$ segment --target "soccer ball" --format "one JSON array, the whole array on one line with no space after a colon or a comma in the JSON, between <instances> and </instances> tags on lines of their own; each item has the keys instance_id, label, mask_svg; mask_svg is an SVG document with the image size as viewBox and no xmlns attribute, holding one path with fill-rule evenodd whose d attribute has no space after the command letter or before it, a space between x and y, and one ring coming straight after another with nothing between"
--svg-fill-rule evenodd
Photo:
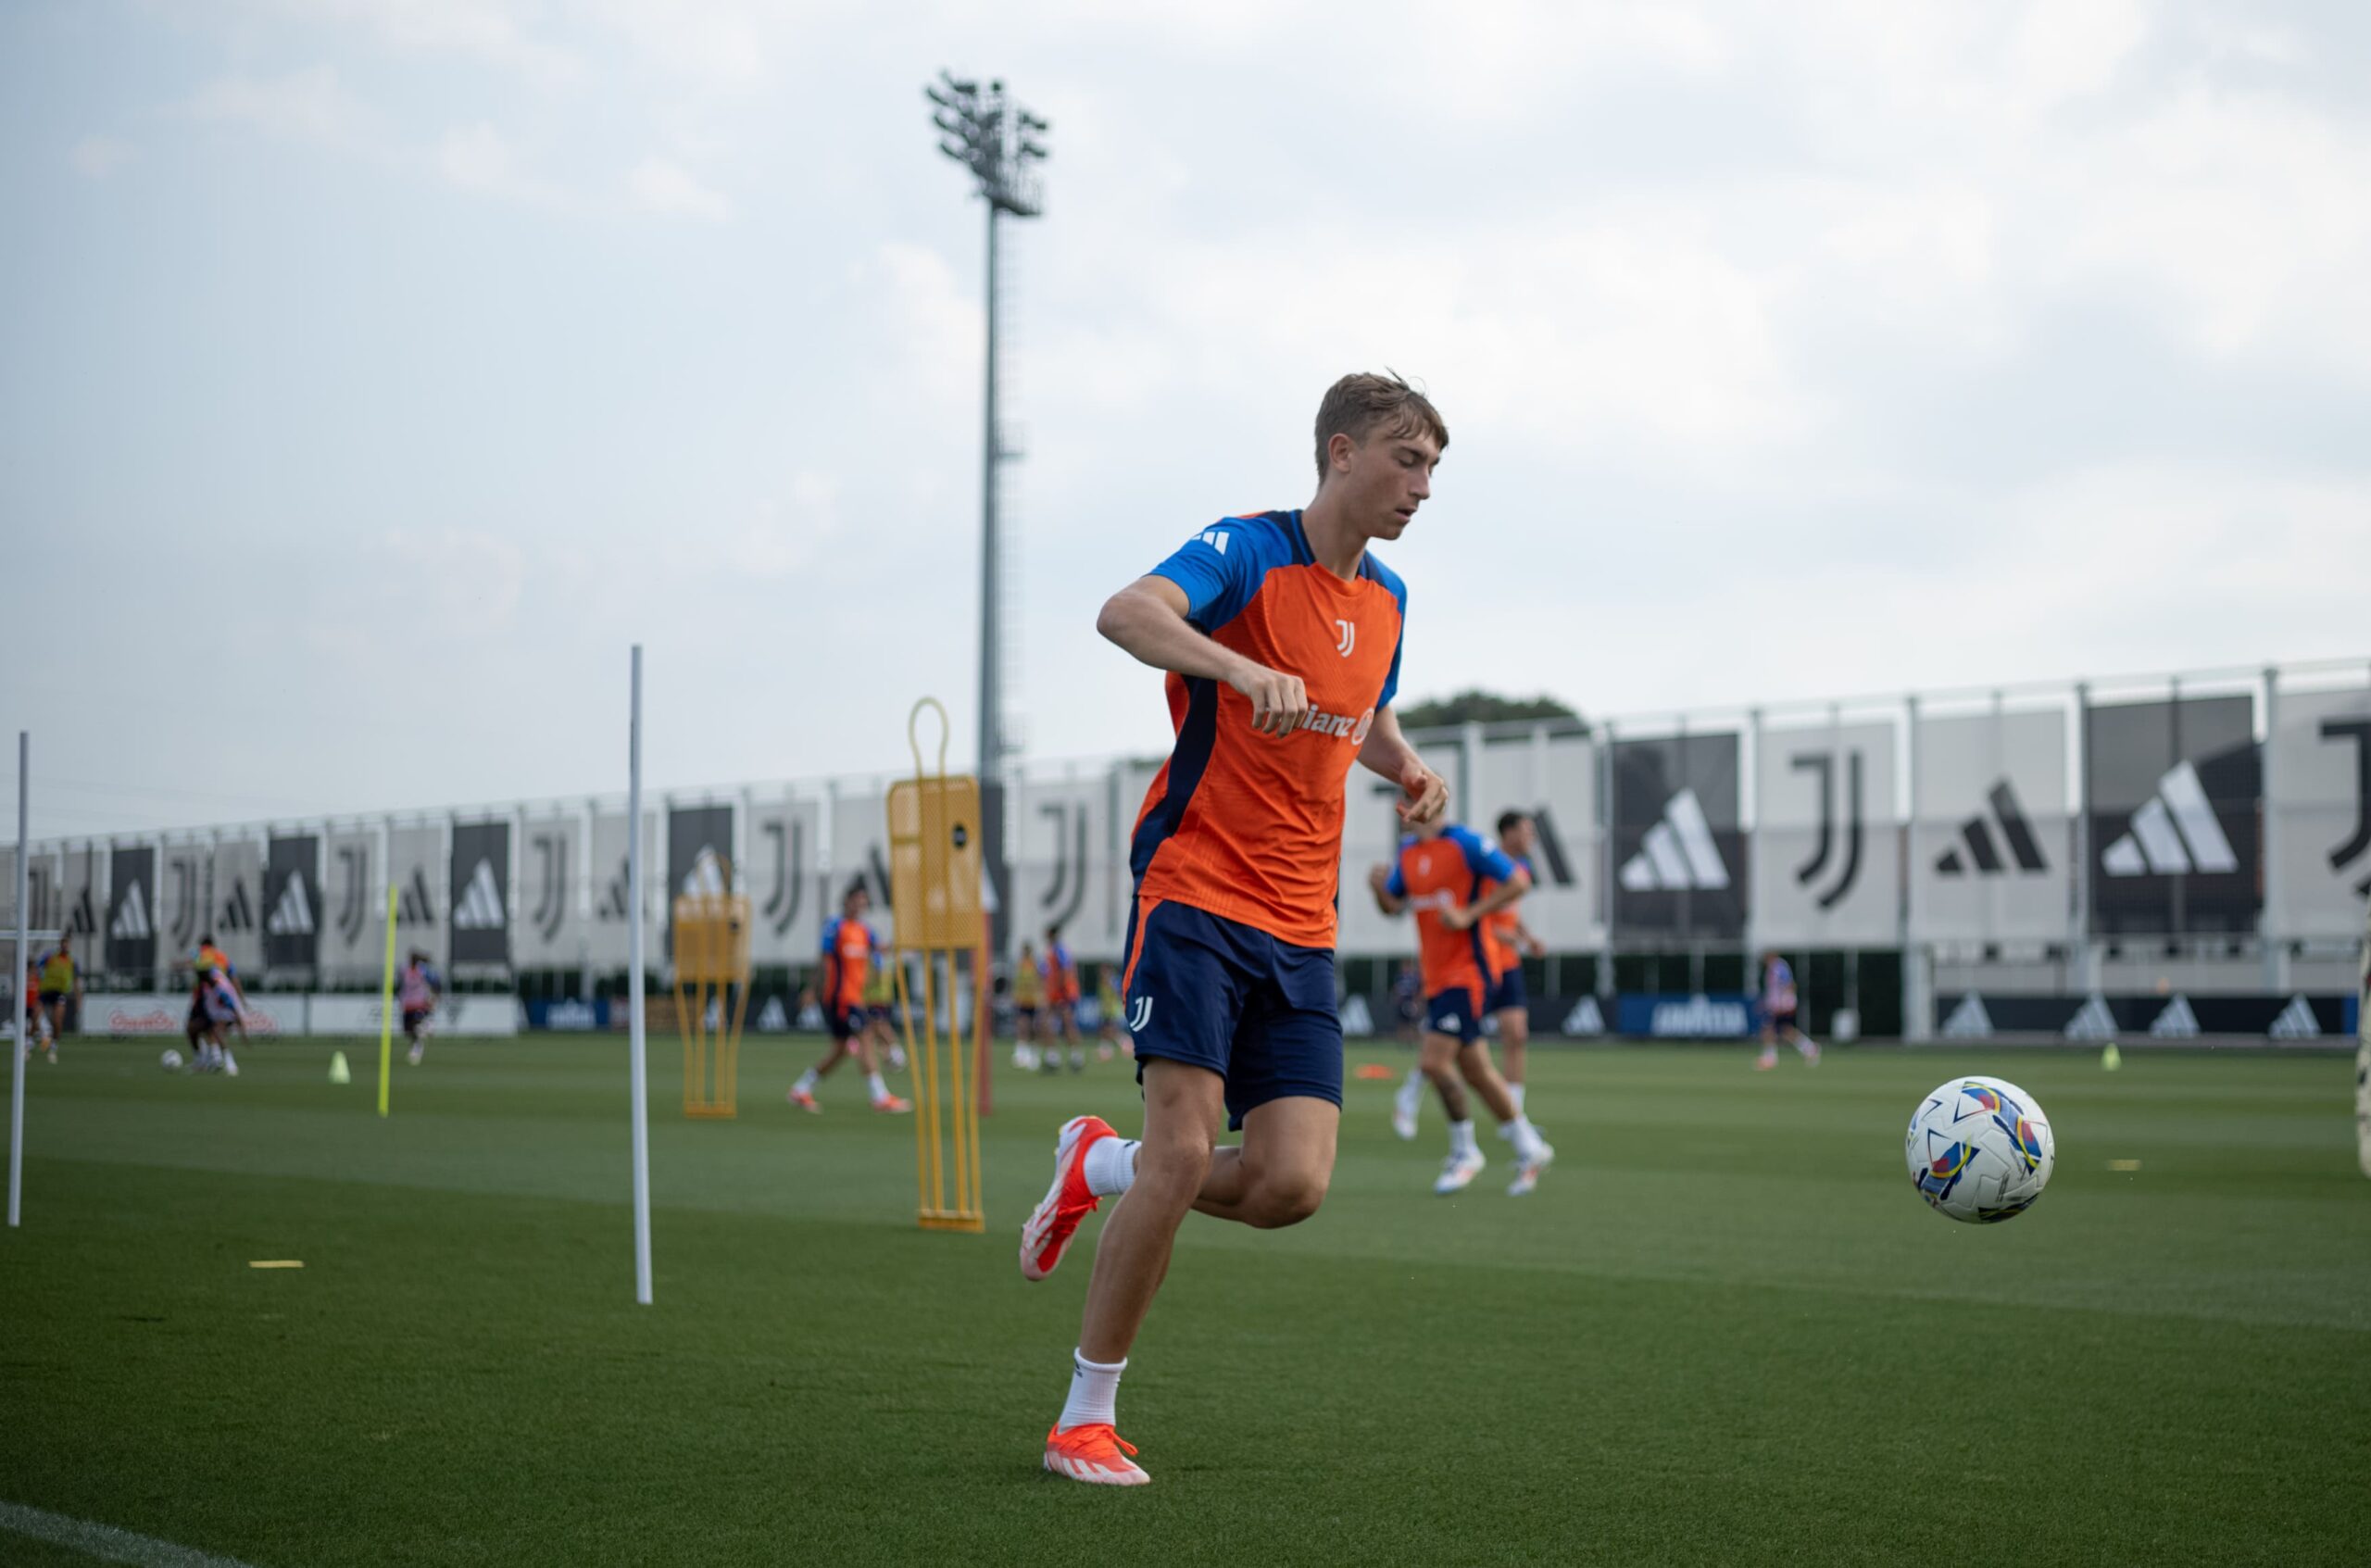
<instances>
[{"instance_id":1,"label":"soccer ball","mask_svg":"<svg viewBox=\"0 0 2371 1568\"><path fill-rule=\"evenodd\" d=\"M1906 1162L1913 1185L1931 1208L1953 1219L1971 1223L1991 1223L2021 1214L2039 1198L2054 1167L2054 1139L2046 1113L2026 1091L2000 1079L1968 1076L1950 1080L1923 1098L1911 1119L1905 1141Z\"/></svg>"},{"instance_id":2,"label":"soccer ball","mask_svg":"<svg viewBox=\"0 0 2371 1568\"><path fill-rule=\"evenodd\" d=\"M183 1058L177 1048L168 1047L162 1053L160 1060L162 1067L168 1072L179 1072L183 1065Z\"/></svg>"}]
</instances>

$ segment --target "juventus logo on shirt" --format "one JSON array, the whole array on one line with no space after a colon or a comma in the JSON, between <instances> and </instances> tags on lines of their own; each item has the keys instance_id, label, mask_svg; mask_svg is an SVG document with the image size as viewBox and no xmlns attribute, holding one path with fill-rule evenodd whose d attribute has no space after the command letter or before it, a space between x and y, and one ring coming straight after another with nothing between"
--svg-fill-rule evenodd
<instances>
[{"instance_id":1,"label":"juventus logo on shirt","mask_svg":"<svg viewBox=\"0 0 2371 1568\"><path fill-rule=\"evenodd\" d=\"M1348 658L1355 646L1356 627L1350 621L1338 619L1335 622L1337 628L1337 651L1344 658Z\"/></svg>"}]
</instances>

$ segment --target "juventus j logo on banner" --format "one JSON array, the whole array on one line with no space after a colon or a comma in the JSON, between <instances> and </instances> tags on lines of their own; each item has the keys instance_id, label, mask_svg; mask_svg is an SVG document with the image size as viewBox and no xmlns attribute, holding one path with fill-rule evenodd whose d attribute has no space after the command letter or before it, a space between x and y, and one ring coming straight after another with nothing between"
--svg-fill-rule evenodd
<instances>
[{"instance_id":1,"label":"juventus j logo on banner","mask_svg":"<svg viewBox=\"0 0 2371 1568\"><path fill-rule=\"evenodd\" d=\"M336 851L342 868L341 876L342 894L335 923L340 939L350 947L359 942L369 916L367 887L369 866L369 851L366 846L341 846Z\"/></svg>"},{"instance_id":2,"label":"juventus j logo on banner","mask_svg":"<svg viewBox=\"0 0 2371 1568\"><path fill-rule=\"evenodd\" d=\"M1054 875L1038 900L1050 924L1067 924L1075 917L1083 902L1087 882L1087 810L1083 803L1067 806L1057 801L1041 804L1038 813L1049 821L1055 847Z\"/></svg>"},{"instance_id":3,"label":"juventus j logo on banner","mask_svg":"<svg viewBox=\"0 0 2371 1568\"><path fill-rule=\"evenodd\" d=\"M1815 901L1822 909L1832 909L1850 893L1860 874L1864 835L1863 753L1856 749L1848 752L1844 859L1838 880L1825 893L1816 896ZM1813 858L1795 870L1795 881L1807 886L1823 874L1836 850L1837 822L1833 755L1825 752L1794 754L1789 759L1790 768L1817 773L1821 809L1818 840Z\"/></svg>"},{"instance_id":4,"label":"juventus j logo on banner","mask_svg":"<svg viewBox=\"0 0 2371 1568\"><path fill-rule=\"evenodd\" d=\"M538 897L530 920L543 941L547 944L555 940L567 913L569 847L567 837L558 832L538 834L530 840L541 866Z\"/></svg>"},{"instance_id":5,"label":"juventus j logo on banner","mask_svg":"<svg viewBox=\"0 0 2371 1568\"><path fill-rule=\"evenodd\" d=\"M772 922L772 930L777 937L783 936L798 915L803 898L804 874L803 856L804 847L803 824L796 821L767 821L761 831L772 843L775 870L774 892L760 912Z\"/></svg>"},{"instance_id":6,"label":"juventus j logo on banner","mask_svg":"<svg viewBox=\"0 0 2371 1568\"><path fill-rule=\"evenodd\" d=\"M2352 719L2325 720L2318 728L2322 741L2352 741L2355 748L2356 798L2354 825L2350 835L2328 852L2328 862L2335 873L2346 874L2371 848L2371 720ZM2353 884L2353 892L2360 897L2371 897L2371 875L2366 875Z\"/></svg>"},{"instance_id":7,"label":"juventus j logo on banner","mask_svg":"<svg viewBox=\"0 0 2371 1568\"><path fill-rule=\"evenodd\" d=\"M1140 997L1132 1004L1128 1016L1128 1027L1131 1033L1140 1033L1148 1023L1153 1009L1154 998L1148 995Z\"/></svg>"}]
</instances>

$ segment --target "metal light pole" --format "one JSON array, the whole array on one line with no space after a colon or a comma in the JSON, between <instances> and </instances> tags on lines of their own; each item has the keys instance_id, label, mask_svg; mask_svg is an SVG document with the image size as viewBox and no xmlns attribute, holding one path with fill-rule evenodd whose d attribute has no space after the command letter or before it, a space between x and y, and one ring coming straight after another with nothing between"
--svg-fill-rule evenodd
<instances>
[{"instance_id":1,"label":"metal light pole","mask_svg":"<svg viewBox=\"0 0 2371 1568\"><path fill-rule=\"evenodd\" d=\"M1003 217L1034 218L1043 210L1036 165L1048 156L1042 140L1049 125L1009 99L1000 80L982 84L941 71L939 82L923 89L934 107L933 121L941 133L940 152L969 169L986 207L986 330L979 683L979 779L985 789L999 776L1004 752L1002 720L1000 569L997 505L999 466L1007 457L998 420L998 223Z\"/></svg>"}]
</instances>

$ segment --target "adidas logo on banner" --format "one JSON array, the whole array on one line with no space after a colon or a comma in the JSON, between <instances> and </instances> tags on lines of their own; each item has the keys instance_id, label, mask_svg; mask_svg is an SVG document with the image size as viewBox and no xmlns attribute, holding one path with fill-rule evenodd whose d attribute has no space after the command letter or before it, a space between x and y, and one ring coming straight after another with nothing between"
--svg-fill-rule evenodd
<instances>
[{"instance_id":1,"label":"adidas logo on banner","mask_svg":"<svg viewBox=\"0 0 2371 1568\"><path fill-rule=\"evenodd\" d=\"M299 936L312 935L316 928L303 876L292 875L278 903L266 922L266 934L277 936Z\"/></svg>"},{"instance_id":2,"label":"adidas logo on banner","mask_svg":"<svg viewBox=\"0 0 2371 1568\"><path fill-rule=\"evenodd\" d=\"M754 1022L755 1028L761 1033L786 1033L790 1026L789 1016L782 997L777 994L769 997Z\"/></svg>"},{"instance_id":3,"label":"adidas logo on banner","mask_svg":"<svg viewBox=\"0 0 2371 1568\"><path fill-rule=\"evenodd\" d=\"M2201 1030L2193 1010L2184 996L2177 993L2149 1027L2150 1035L2159 1038L2189 1038L2199 1036Z\"/></svg>"},{"instance_id":4,"label":"adidas logo on banner","mask_svg":"<svg viewBox=\"0 0 2371 1568\"><path fill-rule=\"evenodd\" d=\"M1726 889L1731 883L1700 802L1691 788L1683 789L1667 802L1661 820L1646 833L1640 851L1623 865L1618 874L1621 885L1631 892Z\"/></svg>"},{"instance_id":5,"label":"adidas logo on banner","mask_svg":"<svg viewBox=\"0 0 2371 1568\"><path fill-rule=\"evenodd\" d=\"M2117 1031L2114 1020L2102 996L2094 992L2067 1023L2063 1035L2069 1040L2108 1040L2113 1038Z\"/></svg>"},{"instance_id":6,"label":"adidas logo on banner","mask_svg":"<svg viewBox=\"0 0 2371 1568\"><path fill-rule=\"evenodd\" d=\"M1965 995L1940 1026L1941 1037L1955 1039L1979 1039L1992 1037L1993 1025L1979 995L1971 993Z\"/></svg>"},{"instance_id":7,"label":"adidas logo on banner","mask_svg":"<svg viewBox=\"0 0 2371 1568\"><path fill-rule=\"evenodd\" d=\"M803 1032L822 1032L825 1027L825 1018L819 1004L809 1003L802 1009L797 1017L797 1027Z\"/></svg>"},{"instance_id":8,"label":"adidas logo on banner","mask_svg":"<svg viewBox=\"0 0 2371 1568\"><path fill-rule=\"evenodd\" d=\"M2211 809L2193 764L2185 759L2161 779L2154 796L2131 815L2129 831L2106 847L2101 863L2111 876L2125 877L2146 874L2227 873L2239 870L2238 859Z\"/></svg>"},{"instance_id":9,"label":"adidas logo on banner","mask_svg":"<svg viewBox=\"0 0 2371 1568\"><path fill-rule=\"evenodd\" d=\"M2017 871L2029 873L2047 870L2046 861L2030 824L2006 779L1997 782L1987 797L2001 839L2005 843ZM1965 820L1960 828L1962 845L1946 849L1934 865L1938 876L1966 875L1971 864L1976 875L1999 875L2006 870L1992 831L1981 812Z\"/></svg>"},{"instance_id":10,"label":"adidas logo on banner","mask_svg":"<svg viewBox=\"0 0 2371 1568\"><path fill-rule=\"evenodd\" d=\"M1606 1029L1601 1010L1595 996L1584 996L1570 1010L1562 1023L1561 1032L1567 1036L1602 1035Z\"/></svg>"},{"instance_id":11,"label":"adidas logo on banner","mask_svg":"<svg viewBox=\"0 0 2371 1568\"><path fill-rule=\"evenodd\" d=\"M482 930L501 928L507 923L500 896L490 859L480 859L454 909L453 924L457 930Z\"/></svg>"},{"instance_id":12,"label":"adidas logo on banner","mask_svg":"<svg viewBox=\"0 0 2371 1568\"><path fill-rule=\"evenodd\" d=\"M255 923L253 909L244 882L234 880L229 895L224 900L215 923L226 930L234 931L253 930Z\"/></svg>"},{"instance_id":13,"label":"adidas logo on banner","mask_svg":"<svg viewBox=\"0 0 2371 1568\"><path fill-rule=\"evenodd\" d=\"M2276 1039L2301 1039L2320 1037L2322 1031L2312 1008L2304 996L2294 996L2272 1022L2267 1032L2269 1037Z\"/></svg>"},{"instance_id":14,"label":"adidas logo on banner","mask_svg":"<svg viewBox=\"0 0 2371 1568\"><path fill-rule=\"evenodd\" d=\"M1365 1037L1374 1034L1371 1012L1364 996L1353 995L1347 998L1340 1010L1340 1022L1342 1032L1348 1037Z\"/></svg>"},{"instance_id":15,"label":"adidas logo on banner","mask_svg":"<svg viewBox=\"0 0 2371 1568\"><path fill-rule=\"evenodd\" d=\"M141 882L134 881L130 883L123 899L109 927L109 935L117 940L134 941L147 938L153 935L153 928L145 906L146 901Z\"/></svg>"}]
</instances>

